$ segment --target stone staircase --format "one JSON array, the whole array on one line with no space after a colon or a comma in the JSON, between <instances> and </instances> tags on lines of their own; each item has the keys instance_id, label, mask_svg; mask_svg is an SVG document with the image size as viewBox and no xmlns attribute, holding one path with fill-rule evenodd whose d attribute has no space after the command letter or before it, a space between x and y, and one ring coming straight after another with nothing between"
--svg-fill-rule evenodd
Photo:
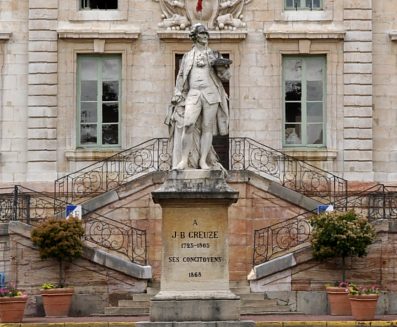
<instances>
[{"instance_id":1,"label":"stone staircase","mask_svg":"<svg viewBox=\"0 0 397 327\"><path fill-rule=\"evenodd\" d=\"M282 299L278 298L271 299L266 297L264 293L251 293L248 282L230 282L231 291L241 297L241 315L254 315L271 314L275 313L280 314L287 314L291 312L291 309L288 305L288 301L283 301ZM158 286L154 287L147 287L147 293L132 294L132 299L126 300L118 300L118 306L110 307L106 307L104 311L104 315L109 316L145 316L149 314L150 302L150 298L154 296L159 290Z\"/></svg>"},{"instance_id":2,"label":"stone staircase","mask_svg":"<svg viewBox=\"0 0 397 327\"><path fill-rule=\"evenodd\" d=\"M145 316L149 315L150 302L150 298L154 296L160 289L157 287L147 287L147 293L140 293L132 294L132 299L126 300L118 300L118 306L106 307L104 311L104 315L109 316Z\"/></svg>"},{"instance_id":3,"label":"stone staircase","mask_svg":"<svg viewBox=\"0 0 397 327\"><path fill-rule=\"evenodd\" d=\"M275 313L280 314L286 314L292 311L288 305L288 301L283 301L278 298L274 298L274 299L266 297L265 293L252 293L249 284L247 280L243 282L231 282L230 287L232 292L240 297L241 301L241 307L240 311L241 315L256 315L271 314Z\"/></svg>"}]
</instances>

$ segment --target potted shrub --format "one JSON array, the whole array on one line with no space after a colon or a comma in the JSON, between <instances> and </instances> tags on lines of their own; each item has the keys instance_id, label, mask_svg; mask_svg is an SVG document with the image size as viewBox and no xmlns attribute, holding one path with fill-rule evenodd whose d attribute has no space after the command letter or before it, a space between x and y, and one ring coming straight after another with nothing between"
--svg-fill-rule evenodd
<instances>
[{"instance_id":1,"label":"potted shrub","mask_svg":"<svg viewBox=\"0 0 397 327\"><path fill-rule=\"evenodd\" d=\"M375 240L375 231L373 227L366 218L359 215L352 210L345 212L340 212L336 211L323 213L319 215L312 216L309 220L312 227L313 227L311 243L314 258L321 261L331 258L341 257L342 261L342 284L338 285L340 288L330 287L327 288L328 299L330 306L330 315L351 315L350 303L348 297L348 284L346 281L346 258L356 256L361 257L367 255L367 247Z\"/></svg>"},{"instance_id":2,"label":"potted shrub","mask_svg":"<svg viewBox=\"0 0 397 327\"><path fill-rule=\"evenodd\" d=\"M357 320L373 320L375 317L377 302L379 297L380 289L376 286L365 287L354 285L356 284L350 284L349 289L349 298L353 317Z\"/></svg>"},{"instance_id":3,"label":"potted shrub","mask_svg":"<svg viewBox=\"0 0 397 327\"><path fill-rule=\"evenodd\" d=\"M59 277L57 284L49 283L42 284L41 292L46 316L67 316L70 308L72 296L74 292L73 288L65 288L65 278L64 265L65 261L71 261L81 256L83 247L82 238L84 234L84 230L81 221L72 217L68 219L60 219L50 218L45 220L32 230L31 237L33 242L39 249L40 257L43 259L52 258L58 261Z\"/></svg>"},{"instance_id":4,"label":"potted shrub","mask_svg":"<svg viewBox=\"0 0 397 327\"><path fill-rule=\"evenodd\" d=\"M13 286L9 285L3 288L0 288L0 321L5 323L22 322L25 308L28 296Z\"/></svg>"}]
</instances>

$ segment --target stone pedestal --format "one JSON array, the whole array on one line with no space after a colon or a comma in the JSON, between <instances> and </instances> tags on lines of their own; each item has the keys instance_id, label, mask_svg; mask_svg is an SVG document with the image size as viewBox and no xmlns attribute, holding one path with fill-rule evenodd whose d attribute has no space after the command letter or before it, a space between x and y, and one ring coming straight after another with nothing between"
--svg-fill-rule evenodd
<instances>
[{"instance_id":1,"label":"stone pedestal","mask_svg":"<svg viewBox=\"0 0 397 327\"><path fill-rule=\"evenodd\" d=\"M159 203L163 209L162 232L163 246L161 284L160 291L151 301L150 318L152 322L221 321L238 321L240 316L240 299L229 290L228 220L228 207L238 199L238 193L227 185L221 171L197 170L186 170L182 171L174 170L161 188L152 193L154 202Z\"/></svg>"}]
</instances>

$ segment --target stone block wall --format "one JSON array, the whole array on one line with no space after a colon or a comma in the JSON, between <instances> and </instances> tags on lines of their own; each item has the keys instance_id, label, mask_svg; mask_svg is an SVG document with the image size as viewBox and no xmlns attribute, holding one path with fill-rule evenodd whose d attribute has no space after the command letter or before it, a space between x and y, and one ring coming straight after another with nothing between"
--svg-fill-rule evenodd
<instances>
[{"instance_id":1,"label":"stone block wall","mask_svg":"<svg viewBox=\"0 0 397 327\"><path fill-rule=\"evenodd\" d=\"M266 297L285 301L286 305L290 307L290 311L311 314L328 314L325 285L331 285L342 279L342 266L341 259L331 259L324 262L319 262L311 259L310 248L296 254L298 265L271 276L250 282L252 292L264 292ZM397 272L397 239L392 226L386 221L379 221L374 224L378 232L376 241L368 249L368 255L364 257L346 258L346 279L358 285L367 286L376 285L381 289L381 294L377 308L377 314L397 314L397 309L394 303L397 296L397 290L394 281L394 277Z\"/></svg>"},{"instance_id":2,"label":"stone block wall","mask_svg":"<svg viewBox=\"0 0 397 327\"><path fill-rule=\"evenodd\" d=\"M236 177L230 176L228 183L231 187L239 192L239 200L229 208L229 275L231 281L245 281L252 267L253 257L254 230L266 227L293 217L306 211L297 206L277 197L266 191L268 185L265 181L262 186L255 186ZM162 242L161 238L162 214L161 207L153 203L151 192L158 189L162 180L149 177L144 177L138 183L134 182L118 191L119 200L100 209L96 212L105 216L122 222L129 226L146 230L147 234L148 254L148 262L152 267L154 280L160 280Z\"/></svg>"},{"instance_id":3,"label":"stone block wall","mask_svg":"<svg viewBox=\"0 0 397 327\"><path fill-rule=\"evenodd\" d=\"M75 292L73 299L71 311L71 316L86 316L96 313L103 313L105 307L110 306L118 306L118 299L132 299L132 294L145 292L147 285L147 281L137 279L119 272L94 263L86 259L82 258L69 263L65 263L65 275L66 285L74 288ZM9 277L9 281L15 284L18 288L26 291L29 296L29 298L25 314L35 316L40 315L44 315L40 294L40 287L45 282L57 283L59 279L59 266L57 261L49 259L45 260L40 259L38 249L34 247L30 239L21 234L10 233L10 250L11 264Z\"/></svg>"},{"instance_id":4,"label":"stone block wall","mask_svg":"<svg viewBox=\"0 0 397 327\"><path fill-rule=\"evenodd\" d=\"M167 137L167 128L163 123L165 112L174 88L175 54L182 54L190 49L192 43L185 37L164 36L157 24L161 21L161 11L158 1L120 0L120 10L113 13L78 11L77 1L33 0L15 5L12 0L4 0L0 6L0 63L2 67L1 106L1 148L0 183L28 183L50 191L55 178L153 137ZM250 137L278 149L282 149L282 125L281 64L283 55L327 55L327 147L320 149L292 149L290 153L312 161L315 165L339 174L352 181L378 181L392 183L396 180L394 171L396 160L393 123L394 111L396 65L394 60L396 20L392 14L396 10L394 0L372 1L368 0L324 1L324 10L319 12L283 12L283 0L267 1L254 0L245 6L243 15L247 27L244 33L232 31L226 36L210 40L210 46L228 54L233 61L230 88L230 135ZM116 149L85 149L76 147L76 58L80 53L101 55L117 53L122 55L122 100L121 147Z\"/></svg>"}]
</instances>

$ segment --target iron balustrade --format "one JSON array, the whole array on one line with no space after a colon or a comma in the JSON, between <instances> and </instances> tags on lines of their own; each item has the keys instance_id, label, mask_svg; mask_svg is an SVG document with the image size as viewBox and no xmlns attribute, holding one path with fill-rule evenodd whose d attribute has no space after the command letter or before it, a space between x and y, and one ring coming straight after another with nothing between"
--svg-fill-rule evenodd
<instances>
[{"instance_id":1,"label":"iron balustrade","mask_svg":"<svg viewBox=\"0 0 397 327\"><path fill-rule=\"evenodd\" d=\"M128 224L104 216L94 212L84 215L84 225L85 233L84 237L86 241L101 246L111 251L109 252L116 252L129 258L130 261L143 265L147 265L147 250L146 231L138 228L128 226Z\"/></svg>"},{"instance_id":2,"label":"iron balustrade","mask_svg":"<svg viewBox=\"0 0 397 327\"><path fill-rule=\"evenodd\" d=\"M282 152L260 143L250 138L230 138L230 170L249 170L266 176L276 181L287 188L291 189L316 199L320 202L330 204L334 203L341 197L345 198L347 194L347 182L346 180L331 173L288 155Z\"/></svg>"},{"instance_id":3,"label":"iron balustrade","mask_svg":"<svg viewBox=\"0 0 397 327\"><path fill-rule=\"evenodd\" d=\"M257 265L270 260L275 257L285 253L290 252L300 247L308 246L311 235L311 228L307 218L314 214L314 211L308 211L289 219L254 231L254 240L253 265ZM361 215L367 217L371 222L380 219L397 219L397 187L393 186L386 186L382 184L377 184L363 191L354 193L349 193L347 198L341 198L334 203L334 208L339 211L352 210Z\"/></svg>"},{"instance_id":4,"label":"iron balustrade","mask_svg":"<svg viewBox=\"0 0 397 327\"><path fill-rule=\"evenodd\" d=\"M55 197L68 203L79 204L94 196L114 189L134 179L150 172L159 171L167 171L171 169L171 156L168 139L164 138L150 140L123 151L56 180L54 188ZM284 186L311 197L315 198L324 203L333 203L340 197L346 197L347 187L347 181L331 173L269 147L249 138L229 138L229 170L249 170L275 180Z\"/></svg>"},{"instance_id":5,"label":"iron balustrade","mask_svg":"<svg viewBox=\"0 0 397 327\"><path fill-rule=\"evenodd\" d=\"M307 218L315 213L311 211L307 211L284 221L254 231L254 239L253 266L258 265L278 256L307 243L310 239L311 233L311 227L307 219Z\"/></svg>"},{"instance_id":6,"label":"iron balustrade","mask_svg":"<svg viewBox=\"0 0 397 327\"><path fill-rule=\"evenodd\" d=\"M129 149L120 152L110 157L100 161L60 178L55 181L54 190L55 198L60 199L68 203L78 204L82 203L89 198L114 189L136 178L153 171L166 171L171 169L171 156L168 150L168 139L164 138L157 138L144 142Z\"/></svg>"},{"instance_id":7,"label":"iron balustrade","mask_svg":"<svg viewBox=\"0 0 397 327\"><path fill-rule=\"evenodd\" d=\"M14 198L13 191L14 193L14 188L0 188L0 223L6 223L13 219L14 211Z\"/></svg>"},{"instance_id":8,"label":"iron balustrade","mask_svg":"<svg viewBox=\"0 0 397 327\"><path fill-rule=\"evenodd\" d=\"M83 210L84 215L82 220L85 233L84 238L87 242L95 244L112 252L116 252L126 257L131 261L143 265L147 264L147 252L146 231L131 226L121 221L115 220L100 214ZM36 225L42 220L48 217L64 216L67 203L43 192L39 192L22 186L17 185L12 189L4 189L0 190L0 212L1 222L6 223L10 221L20 221L32 225Z\"/></svg>"}]
</instances>

